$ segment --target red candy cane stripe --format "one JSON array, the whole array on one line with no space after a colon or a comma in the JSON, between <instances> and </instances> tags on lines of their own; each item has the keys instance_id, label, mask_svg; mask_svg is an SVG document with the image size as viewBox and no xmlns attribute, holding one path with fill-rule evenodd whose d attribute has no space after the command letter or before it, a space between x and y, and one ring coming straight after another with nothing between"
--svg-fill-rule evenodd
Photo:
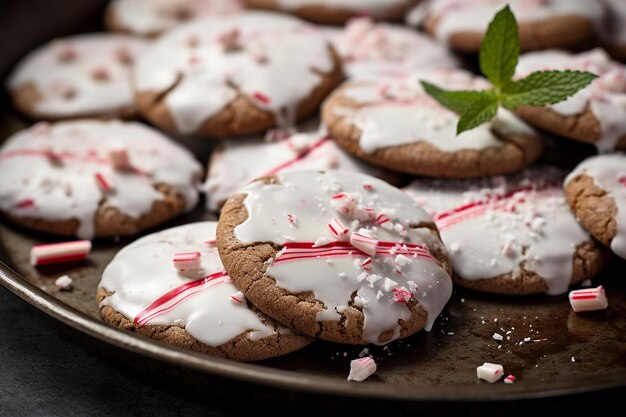
<instances>
[{"instance_id":1,"label":"red candy cane stripe","mask_svg":"<svg viewBox=\"0 0 626 417\"><path fill-rule=\"evenodd\" d=\"M110 192L113 188L113 183L111 179L106 175L103 173L99 172L95 174L95 178L98 185L104 192Z\"/></svg>"},{"instance_id":2,"label":"red candy cane stripe","mask_svg":"<svg viewBox=\"0 0 626 417\"><path fill-rule=\"evenodd\" d=\"M41 245L34 246L31 248L30 259L32 266L39 266L59 263L72 262L83 260L87 258L91 250L92 246L91 242L87 240L76 241Z\"/></svg>"},{"instance_id":3,"label":"red candy cane stripe","mask_svg":"<svg viewBox=\"0 0 626 417\"><path fill-rule=\"evenodd\" d=\"M365 259L361 265L361 268L364 270L371 270L372 268L372 259L368 257L369 258Z\"/></svg>"},{"instance_id":4,"label":"red candy cane stripe","mask_svg":"<svg viewBox=\"0 0 626 417\"><path fill-rule=\"evenodd\" d=\"M187 283L175 288L163 295L139 313L133 320L135 324L141 327L146 325L151 320L171 310L186 299L200 292L223 283L227 283L231 282L230 277L224 272L218 272L197 280Z\"/></svg>"},{"instance_id":5,"label":"red candy cane stripe","mask_svg":"<svg viewBox=\"0 0 626 417\"><path fill-rule=\"evenodd\" d=\"M320 140L316 142L297 156L271 169L263 175L266 176L273 175L290 167L309 156L313 151L319 148L331 140L331 137L325 137Z\"/></svg>"},{"instance_id":6,"label":"red candy cane stripe","mask_svg":"<svg viewBox=\"0 0 626 417\"><path fill-rule=\"evenodd\" d=\"M313 242L289 242L284 245L284 249L275 260L273 264L311 259L353 256L366 257L368 255L353 246L349 242L339 241L335 241L323 246L315 247ZM376 251L375 255L388 256L394 256L400 252L406 255L430 259L434 259L426 246L411 244L403 244L401 245L396 242L379 242Z\"/></svg>"}]
</instances>

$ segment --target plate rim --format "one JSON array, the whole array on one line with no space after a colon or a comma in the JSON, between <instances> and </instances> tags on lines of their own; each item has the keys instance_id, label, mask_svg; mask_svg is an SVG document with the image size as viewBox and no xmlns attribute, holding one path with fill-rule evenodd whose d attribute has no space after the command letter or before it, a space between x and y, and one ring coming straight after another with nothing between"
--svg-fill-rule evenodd
<instances>
[{"instance_id":1,"label":"plate rim","mask_svg":"<svg viewBox=\"0 0 626 417\"><path fill-rule=\"evenodd\" d=\"M277 369L254 363L242 363L200 354L143 337L108 325L67 304L33 284L0 260L0 285L46 315L90 337L130 352L213 376L295 392L351 398L367 398L380 400L437 402L446 401L462 402L499 401L546 398L587 393L626 387L626 371L620 371L601 376L597 375L585 378L588 384L572 386L564 381L545 382L534 384L493 385L488 384L464 385L414 385L388 384L373 381L363 384L355 384L329 377L303 374L287 370Z\"/></svg>"}]
</instances>

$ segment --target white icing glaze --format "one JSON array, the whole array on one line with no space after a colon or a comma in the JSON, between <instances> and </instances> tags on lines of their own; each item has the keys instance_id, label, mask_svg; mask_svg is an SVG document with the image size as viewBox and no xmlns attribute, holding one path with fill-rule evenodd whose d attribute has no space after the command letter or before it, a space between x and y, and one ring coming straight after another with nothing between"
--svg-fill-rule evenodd
<instances>
[{"instance_id":1,"label":"white icing glaze","mask_svg":"<svg viewBox=\"0 0 626 417\"><path fill-rule=\"evenodd\" d=\"M168 30L186 21L203 17L228 15L240 11L242 6L239 0L114 0L109 6L118 24L130 32L142 35L152 35Z\"/></svg>"},{"instance_id":2,"label":"white icing glaze","mask_svg":"<svg viewBox=\"0 0 626 417\"><path fill-rule=\"evenodd\" d=\"M206 244L206 240L215 240L216 222L203 222L185 225L145 236L122 249L105 269L99 287L113 293L102 301L101 306L108 306L132 320L162 296L174 289L197 280L203 276L209 276L224 270L216 248ZM223 280L216 280L217 285L209 286L185 298L172 308L144 323L148 325L179 325L199 341L213 347L217 347L246 332L253 341L274 335L275 331L271 326L264 324L256 313L250 310L245 302L241 303L232 301L231 296L239 291L228 277ZM201 264L202 272L198 278L188 278L181 275L171 263L175 253L199 250L201 254Z\"/></svg>"},{"instance_id":3,"label":"white icing glaze","mask_svg":"<svg viewBox=\"0 0 626 417\"><path fill-rule=\"evenodd\" d=\"M204 121L223 110L239 93L245 95L260 108L274 113L278 125L286 126L294 122L295 111L300 103L307 98L322 79L321 73L329 73L333 68L333 60L325 37L314 27L293 17L263 12L245 12L233 16L201 19L177 28L160 38L139 60L134 73L135 87L138 92L153 92L166 91L174 86L180 77L180 81L166 96L165 100L177 128L180 133L195 133ZM237 33L240 40L240 49L227 51L219 39L230 33Z\"/></svg>"},{"instance_id":4,"label":"white icing glaze","mask_svg":"<svg viewBox=\"0 0 626 417\"><path fill-rule=\"evenodd\" d=\"M207 195L207 209L217 211L226 200L240 188L259 177L287 171L307 169L322 170L331 170L335 169L368 173L374 175L378 170L357 160L338 147L336 143L323 132L317 133L301 133L295 134L286 139L273 142L263 142L256 139L229 141L224 142L222 149L212 154L207 180L203 188Z\"/></svg>"},{"instance_id":5,"label":"white icing glaze","mask_svg":"<svg viewBox=\"0 0 626 417\"><path fill-rule=\"evenodd\" d=\"M422 90L419 80L425 80L448 89L477 89L486 87L486 81L461 70L440 69L417 73L410 76L396 79L384 79L350 84L344 91L345 96L363 106L353 110L342 107L334 109L341 115L351 118L353 123L361 130L360 147L366 152L370 153L382 148L420 142L426 142L443 151L452 152L468 149L478 150L502 146L503 142L493 133L506 134L534 135L533 131L509 111L500 110L494 120L457 136L455 130L460 116L443 107Z\"/></svg>"},{"instance_id":6,"label":"white icing glaze","mask_svg":"<svg viewBox=\"0 0 626 417\"><path fill-rule=\"evenodd\" d=\"M203 170L190 153L158 132L139 123L92 121L68 121L52 125L40 124L17 133L8 139L0 149L0 209L15 216L52 221L77 219L80 223L77 235L86 239L94 237L94 216L100 204L113 207L133 218L137 218L151 211L154 203L164 196L153 187L158 184L167 184L185 199L187 209L192 209L198 201L197 180ZM132 165L138 173L115 170L109 159L109 150L119 146L126 147ZM98 187L95 177L96 173L101 173L112 181L115 190L107 193ZM49 159L45 153L59 155L60 163Z\"/></svg>"},{"instance_id":7,"label":"white icing glaze","mask_svg":"<svg viewBox=\"0 0 626 417\"><path fill-rule=\"evenodd\" d=\"M596 144L599 151L605 152L613 150L621 137L626 135L626 66L611 60L603 50L595 49L588 52L577 54L572 54L561 51L546 51L530 53L521 56L517 70L517 77L524 76L534 71L555 69L560 70L568 69L573 70L589 71L599 76L592 84L569 99L549 107L560 114L566 116L574 116L582 113L589 107L600 123L601 133L601 138Z\"/></svg>"},{"instance_id":8,"label":"white icing glaze","mask_svg":"<svg viewBox=\"0 0 626 417\"><path fill-rule=\"evenodd\" d=\"M410 0L324 0L277 0L277 3L282 9L293 10L304 7L315 6L322 6L328 8L334 8L338 10L350 10L359 15L366 15L372 17L382 17L386 15L389 10L409 4Z\"/></svg>"},{"instance_id":9,"label":"white icing glaze","mask_svg":"<svg viewBox=\"0 0 626 417\"><path fill-rule=\"evenodd\" d=\"M347 75L353 79L376 78L383 76L391 77L398 76L405 76L418 69L445 67L457 67L458 61L449 53L446 48L424 35L402 26L383 23L374 23L371 19L365 18L352 19L343 30L331 37L334 46L342 59L343 66Z\"/></svg>"},{"instance_id":10,"label":"white icing glaze","mask_svg":"<svg viewBox=\"0 0 626 417\"><path fill-rule=\"evenodd\" d=\"M510 178L499 177L477 181L454 181L416 180L404 190L427 210L434 218L450 255L455 273L467 280L489 279L505 274L512 274L514 278L521 272L520 264L524 264L525 270L534 271L544 279L548 287L548 294L560 294L566 292L572 277L574 255L577 247L591 239L575 219L568 206L560 186L564 174L558 170L547 168L535 168Z\"/></svg>"},{"instance_id":11,"label":"white icing glaze","mask_svg":"<svg viewBox=\"0 0 626 417\"><path fill-rule=\"evenodd\" d=\"M603 155L590 158L582 162L567 178L565 182L567 183L579 175L584 174L591 177L599 188L605 191L615 202L617 209L616 218L617 230L616 235L611 242L611 249L619 256L626 259L626 156L623 154L613 154L611 155Z\"/></svg>"},{"instance_id":12,"label":"white icing glaze","mask_svg":"<svg viewBox=\"0 0 626 417\"><path fill-rule=\"evenodd\" d=\"M35 86L40 96L33 107L38 115L45 118L74 117L85 115L101 115L116 114L122 110L133 107L132 88L130 84L130 70L132 63L148 44L145 40L124 35L104 34L88 34L55 40L33 51L22 60L9 79L8 87L12 92L30 84Z\"/></svg>"},{"instance_id":13,"label":"white icing glaze","mask_svg":"<svg viewBox=\"0 0 626 417\"><path fill-rule=\"evenodd\" d=\"M432 16L438 19L435 36L446 43L452 35L459 32L484 32L496 13L508 3L514 12L518 22L523 23L535 22L562 16L578 16L589 19L597 28L603 24L604 10L599 2L591 0L433 0L419 7L419 12L413 12L415 17L411 18L411 23L417 23L416 20L420 17Z\"/></svg>"},{"instance_id":14,"label":"white icing glaze","mask_svg":"<svg viewBox=\"0 0 626 417\"><path fill-rule=\"evenodd\" d=\"M280 185L264 185L260 182L255 182L240 190L246 194L245 204L249 218L235 229L237 239L245 243L269 241L279 244L290 242L329 242L333 240L327 225L335 217L353 231L366 226L379 241L422 244L432 248L441 246L440 241L424 228L406 230L409 225L432 221L428 215L409 198L395 188L380 180L361 174L337 171L324 173L316 171L294 171L278 175ZM402 275L394 271L398 263L391 257L377 255L372 257L372 269L368 271L368 278L360 281L356 278L363 273L360 264L366 257L357 254L333 259L317 258L271 264L267 273L276 279L277 285L293 293L312 291L325 307L317 316L319 321L335 321L340 319L339 312L348 308L353 292L364 304L364 340L375 344L382 332L393 330L395 340L399 335L398 320L410 318L410 312L406 305L394 302L390 291L384 289L385 277L390 277L401 286L409 287L412 280L417 286L414 296L428 314L426 329L430 329L450 297L452 288L450 277L433 259L413 258L402 270ZM381 227L373 227L371 222L355 222L350 216L337 212L331 205L331 197L338 192L351 193L360 205L389 213L403 233ZM290 213L298 220L295 226L287 220ZM371 191L364 190L363 184L372 185Z\"/></svg>"}]
</instances>

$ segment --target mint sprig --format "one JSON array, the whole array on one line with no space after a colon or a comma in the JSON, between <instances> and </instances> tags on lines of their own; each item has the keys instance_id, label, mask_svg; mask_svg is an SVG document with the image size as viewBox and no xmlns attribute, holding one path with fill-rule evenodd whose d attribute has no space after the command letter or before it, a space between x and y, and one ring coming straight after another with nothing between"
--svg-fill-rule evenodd
<instances>
[{"instance_id":1,"label":"mint sprig","mask_svg":"<svg viewBox=\"0 0 626 417\"><path fill-rule=\"evenodd\" d=\"M508 5L499 11L489 25L481 45L479 58L481 71L493 85L492 89L475 91L471 90L452 91L441 88L425 81L421 81L424 90L442 105L460 115L460 119L457 126L457 135L489 121L495 117L500 106L512 110L524 105L539 107L558 103L565 100L590 84L597 76L589 72L575 71L537 71L520 80L513 80L520 53L520 45L517 21Z\"/></svg>"}]
</instances>

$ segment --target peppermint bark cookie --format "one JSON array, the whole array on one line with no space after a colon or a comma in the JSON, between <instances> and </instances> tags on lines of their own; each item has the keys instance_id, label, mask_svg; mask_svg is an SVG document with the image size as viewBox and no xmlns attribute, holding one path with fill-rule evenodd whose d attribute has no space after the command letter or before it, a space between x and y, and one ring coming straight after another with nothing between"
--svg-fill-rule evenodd
<instances>
[{"instance_id":1,"label":"peppermint bark cookie","mask_svg":"<svg viewBox=\"0 0 626 417\"><path fill-rule=\"evenodd\" d=\"M522 107L516 110L517 114L533 125L568 138L595 145L602 152L618 149L626 149L626 66L611 60L603 50L597 49L580 54L571 54L560 51L545 51L526 54L521 57L517 69L517 76L523 76L537 70L579 70L592 72L599 77L592 84L564 102L544 108Z\"/></svg>"},{"instance_id":2,"label":"peppermint bark cookie","mask_svg":"<svg viewBox=\"0 0 626 417\"><path fill-rule=\"evenodd\" d=\"M262 360L292 352L309 344L313 340L296 334L265 316L250 306L224 270L214 244L216 222L203 222L189 224L148 235L123 248L115 257L104 271L98 288L97 297L103 319L114 326L180 347L215 356L244 361Z\"/></svg>"},{"instance_id":3,"label":"peppermint bark cookie","mask_svg":"<svg viewBox=\"0 0 626 417\"><path fill-rule=\"evenodd\" d=\"M343 79L340 63L333 49L318 29L296 18L264 12L247 12L228 17L202 19L177 28L160 38L140 59L135 69L134 76L138 109L151 121L162 128L179 133L223 137L260 133L274 126L290 127L297 121L315 112L323 99Z\"/></svg>"},{"instance_id":4,"label":"peppermint bark cookie","mask_svg":"<svg viewBox=\"0 0 626 417\"><path fill-rule=\"evenodd\" d=\"M600 2L584 0L544 0L540 1L518 0L432 0L416 8L409 16L408 21L412 24L422 24L431 35L461 52L475 53L479 51L482 39L489 23L497 12L507 4L512 8L519 25L520 42L522 50L537 50L549 48L575 48L584 46L593 41L604 21L604 10Z\"/></svg>"},{"instance_id":5,"label":"peppermint bark cookie","mask_svg":"<svg viewBox=\"0 0 626 417\"><path fill-rule=\"evenodd\" d=\"M183 23L200 18L214 16L226 16L240 11L242 6L239 0L114 0L108 6L105 19L106 26L111 30L146 36L156 36Z\"/></svg>"},{"instance_id":6,"label":"peppermint bark cookie","mask_svg":"<svg viewBox=\"0 0 626 417\"><path fill-rule=\"evenodd\" d=\"M330 133L345 150L363 160L382 167L410 174L452 178L470 178L515 172L530 164L539 157L543 149L543 143L533 130L510 112L502 109L493 121L457 136L456 126L459 119L458 115L446 109L424 92L419 83L421 79L453 89L470 89L485 88L486 82L462 70L440 69L395 79L384 79L346 83L332 94L323 106L322 118Z\"/></svg>"},{"instance_id":7,"label":"peppermint bark cookie","mask_svg":"<svg viewBox=\"0 0 626 417\"><path fill-rule=\"evenodd\" d=\"M217 243L225 267L236 284L257 308L283 324L306 335L340 343L361 344L370 343L381 344L409 336L422 329L429 330L449 299L452 289L447 256L431 218L402 192L384 182L362 174L344 172L294 171L260 179L243 188L225 204L218 226Z\"/></svg>"},{"instance_id":8,"label":"peppermint bark cookie","mask_svg":"<svg viewBox=\"0 0 626 417\"><path fill-rule=\"evenodd\" d=\"M65 235L74 235L86 239L103 236L129 235L164 222L194 207L198 200L198 183L203 169L190 153L153 129L138 123L91 121L63 121L53 125L40 124L17 133L8 139L0 149L0 211L17 224L40 231Z\"/></svg>"},{"instance_id":9,"label":"peppermint bark cookie","mask_svg":"<svg viewBox=\"0 0 626 417\"><path fill-rule=\"evenodd\" d=\"M207 209L214 211L218 211L226 200L242 187L258 178L295 170L311 169L322 170L337 170L361 172L373 175L381 174L381 170L361 162L341 150L327 134L321 133L299 133L273 142L261 141L255 139L231 141L224 142L211 156L207 180L204 187L207 197Z\"/></svg>"},{"instance_id":10,"label":"peppermint bark cookie","mask_svg":"<svg viewBox=\"0 0 626 417\"><path fill-rule=\"evenodd\" d=\"M55 40L33 51L22 60L10 76L7 87L10 92L15 106L22 112L33 119L55 120L84 117L132 117L136 114L130 80L130 70L135 60L148 44L145 40L123 35L101 34L89 34Z\"/></svg>"},{"instance_id":11,"label":"peppermint bark cookie","mask_svg":"<svg viewBox=\"0 0 626 417\"><path fill-rule=\"evenodd\" d=\"M565 192L569 203L577 218L584 228L603 244L610 247L615 254L626 259L626 156L622 154L595 156L582 162L568 177L565 182Z\"/></svg>"},{"instance_id":12,"label":"peppermint bark cookie","mask_svg":"<svg viewBox=\"0 0 626 417\"><path fill-rule=\"evenodd\" d=\"M323 24L343 24L349 19L356 16L367 16L379 20L400 20L413 7L422 0L387 0L383 1L377 0L242 0L249 7L280 11L292 13L308 20Z\"/></svg>"},{"instance_id":13,"label":"peppermint bark cookie","mask_svg":"<svg viewBox=\"0 0 626 417\"><path fill-rule=\"evenodd\" d=\"M608 259L606 251L579 225L569 209L561 185L563 173L557 169L547 168L536 168L510 178L499 177L477 181L459 181L451 182L418 180L404 190L433 216L448 250L453 267L455 284L483 292L516 295L539 293L560 294L567 292L569 285L590 278L600 271Z\"/></svg>"},{"instance_id":14,"label":"peppermint bark cookie","mask_svg":"<svg viewBox=\"0 0 626 417\"><path fill-rule=\"evenodd\" d=\"M333 44L342 60L344 70L351 79L356 79L405 76L419 69L425 69L458 66L458 62L445 47L424 35L402 26L383 23L374 23L370 18L357 18L348 22L346 27L332 37Z\"/></svg>"}]
</instances>

